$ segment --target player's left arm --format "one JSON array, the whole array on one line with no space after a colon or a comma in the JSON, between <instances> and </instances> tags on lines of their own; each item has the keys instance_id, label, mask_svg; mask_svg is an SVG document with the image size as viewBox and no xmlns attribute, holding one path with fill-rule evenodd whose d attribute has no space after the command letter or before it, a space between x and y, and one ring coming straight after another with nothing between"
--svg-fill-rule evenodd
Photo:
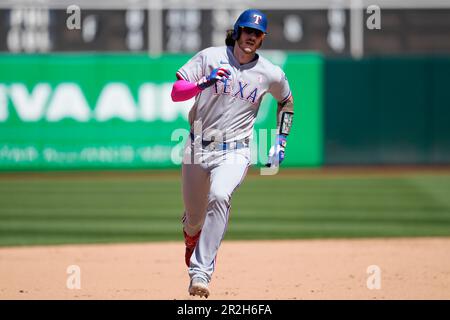
<instances>
[{"instance_id":1,"label":"player's left arm","mask_svg":"<svg viewBox=\"0 0 450 320\"><path fill-rule=\"evenodd\" d=\"M277 107L277 131L276 140L269 152L267 167L278 166L284 160L285 154L285 150L287 142L287 138L290 133L292 125L294 113L294 102L288 81L288 80L284 72L279 68L275 68L275 80L271 85L269 90L270 92L278 102Z\"/></svg>"},{"instance_id":2,"label":"player's left arm","mask_svg":"<svg viewBox=\"0 0 450 320\"><path fill-rule=\"evenodd\" d=\"M290 96L286 101L282 102L278 102L277 113L277 133L280 134L287 136L289 135L292 126L292 122L294 114L294 103L292 95L290 95Z\"/></svg>"},{"instance_id":3,"label":"player's left arm","mask_svg":"<svg viewBox=\"0 0 450 320\"><path fill-rule=\"evenodd\" d=\"M269 151L269 155L268 162L266 165L267 167L278 166L284 160L285 154L285 150L287 143L287 138L291 130L294 113L294 106L292 94L288 99L282 102L278 102L277 111L277 132L276 139L274 144Z\"/></svg>"}]
</instances>

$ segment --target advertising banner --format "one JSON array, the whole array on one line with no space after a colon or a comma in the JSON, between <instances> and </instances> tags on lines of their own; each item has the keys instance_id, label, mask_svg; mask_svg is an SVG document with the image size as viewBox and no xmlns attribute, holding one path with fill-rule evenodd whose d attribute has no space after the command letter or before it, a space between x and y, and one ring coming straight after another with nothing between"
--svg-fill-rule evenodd
<instances>
[{"instance_id":1,"label":"advertising banner","mask_svg":"<svg viewBox=\"0 0 450 320\"><path fill-rule=\"evenodd\" d=\"M181 160L180 153L189 130L188 114L194 100L173 103L170 95L176 72L191 56L187 55L166 55L156 58L140 55L0 55L0 170L7 170L146 168L166 168L179 166ZM292 133L289 138L285 162L287 166L316 166L322 164L322 129L321 124L322 100L322 58L315 55L287 55L281 52L268 52L267 57L284 68L290 82L295 100L296 114ZM271 96L266 95L259 111L254 134L254 146L265 139L268 145L254 154L253 164L260 164L265 162L270 144L270 130L276 127L276 103Z\"/></svg>"}]
</instances>

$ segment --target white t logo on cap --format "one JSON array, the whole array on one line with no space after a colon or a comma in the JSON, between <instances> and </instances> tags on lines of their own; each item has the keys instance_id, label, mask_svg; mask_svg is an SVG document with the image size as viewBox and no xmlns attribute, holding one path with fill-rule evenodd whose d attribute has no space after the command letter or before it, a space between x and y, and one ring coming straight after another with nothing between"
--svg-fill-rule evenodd
<instances>
[{"instance_id":1,"label":"white t logo on cap","mask_svg":"<svg viewBox=\"0 0 450 320\"><path fill-rule=\"evenodd\" d=\"M262 16L260 15L254 14L253 16L255 19L255 23L258 24L259 24L259 22L262 18Z\"/></svg>"}]
</instances>

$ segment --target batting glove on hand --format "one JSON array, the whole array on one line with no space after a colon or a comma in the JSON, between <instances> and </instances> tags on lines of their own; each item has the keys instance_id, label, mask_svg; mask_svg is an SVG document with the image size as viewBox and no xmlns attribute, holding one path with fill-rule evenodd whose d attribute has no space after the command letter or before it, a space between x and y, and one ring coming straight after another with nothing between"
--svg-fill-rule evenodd
<instances>
[{"instance_id":1,"label":"batting glove on hand","mask_svg":"<svg viewBox=\"0 0 450 320\"><path fill-rule=\"evenodd\" d=\"M197 82L197 86L202 90L203 90L213 85L218 81L223 81L226 79L228 79L231 74L232 73L228 70L224 68L215 68L211 73L211 74L202 78Z\"/></svg>"},{"instance_id":2,"label":"batting glove on hand","mask_svg":"<svg viewBox=\"0 0 450 320\"><path fill-rule=\"evenodd\" d=\"M275 144L273 145L269 151L268 164L267 162L266 167L270 167L274 166L276 167L280 165L284 159L285 155L285 149L287 141L287 136L282 134L277 134Z\"/></svg>"}]
</instances>

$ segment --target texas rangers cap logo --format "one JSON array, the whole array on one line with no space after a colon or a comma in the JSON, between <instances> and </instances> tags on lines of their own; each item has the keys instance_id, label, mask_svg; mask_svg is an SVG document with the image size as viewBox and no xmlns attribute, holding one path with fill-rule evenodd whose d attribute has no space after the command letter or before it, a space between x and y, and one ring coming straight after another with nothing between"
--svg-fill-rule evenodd
<instances>
[{"instance_id":1,"label":"texas rangers cap logo","mask_svg":"<svg viewBox=\"0 0 450 320\"><path fill-rule=\"evenodd\" d=\"M255 18L255 22L253 23L258 24L259 24L259 23L262 18L262 16L257 14L254 14L253 17Z\"/></svg>"}]
</instances>

